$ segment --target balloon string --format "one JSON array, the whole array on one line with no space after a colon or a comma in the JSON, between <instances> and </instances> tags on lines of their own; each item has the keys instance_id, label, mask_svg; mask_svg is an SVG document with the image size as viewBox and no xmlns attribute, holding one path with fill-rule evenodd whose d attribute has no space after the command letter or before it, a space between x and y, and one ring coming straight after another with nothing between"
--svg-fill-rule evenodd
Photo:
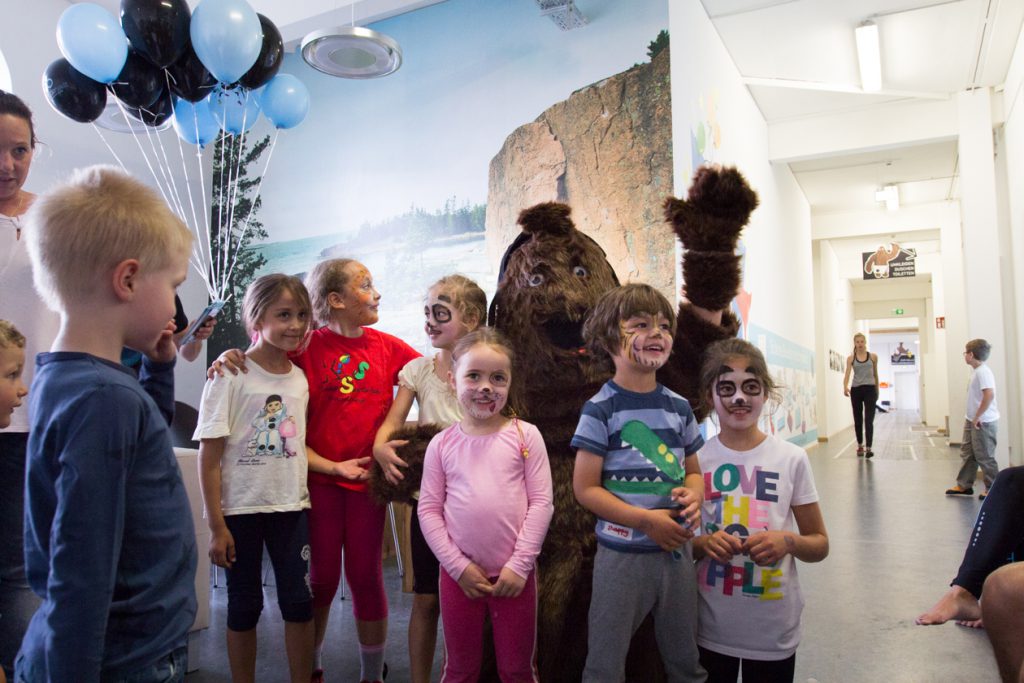
<instances>
[{"instance_id":1,"label":"balloon string","mask_svg":"<svg viewBox=\"0 0 1024 683\"><path fill-rule=\"evenodd\" d=\"M214 294L209 284L209 278L206 268L206 255L203 248L204 244L199 233L199 224L189 178L186 158L180 136L176 135L184 180L184 184L190 204L193 221L192 230L196 238L193 242L191 265L202 278L212 299Z\"/></svg>"},{"instance_id":2,"label":"balloon string","mask_svg":"<svg viewBox=\"0 0 1024 683\"><path fill-rule=\"evenodd\" d=\"M199 271L203 278L212 299L214 294L206 266L210 259L210 240L208 224L208 219L203 213L204 219L201 223L196 210L196 205L188 172L188 167L181 138L178 135L178 144L183 172L195 228L196 242L200 251L200 260L204 267ZM202 169L198 127L198 116L193 105L192 110L194 127L196 132L196 147L200 162L199 167L199 176L202 180ZM180 122L182 126L186 122ZM202 227L202 234L199 232Z\"/></svg>"},{"instance_id":3,"label":"balloon string","mask_svg":"<svg viewBox=\"0 0 1024 683\"><path fill-rule=\"evenodd\" d=\"M233 159L236 153L237 136L232 134L229 138L230 142L226 164L227 182L225 190L226 202L224 209L227 215L227 223L226 230L223 224L221 230L221 258L218 263L218 271L217 276L219 296L223 296L226 286L224 279L226 271L226 264L230 255L231 240L233 229L231 214L231 207L233 199L233 192L235 180L232 173L234 165Z\"/></svg>"},{"instance_id":4,"label":"balloon string","mask_svg":"<svg viewBox=\"0 0 1024 683\"><path fill-rule=\"evenodd\" d=\"M243 243L244 239L247 235L251 219L255 209L257 200L259 199L262 185L267 173L272 156L281 130L277 129L271 143L266 162L258 183L254 197L251 203L249 212L246 218L241 235L239 239L239 246ZM237 262L238 252L237 250L228 272L227 279L230 280Z\"/></svg>"},{"instance_id":5,"label":"balloon string","mask_svg":"<svg viewBox=\"0 0 1024 683\"><path fill-rule=\"evenodd\" d=\"M127 124L132 135L150 171L156 186L165 202L169 204L166 194L161 186L151 163L136 133L131 120L120 100L116 98L114 100Z\"/></svg>"},{"instance_id":6,"label":"balloon string","mask_svg":"<svg viewBox=\"0 0 1024 683\"><path fill-rule=\"evenodd\" d=\"M160 156L153 141L153 133L150 126L143 124L143 129L146 134L147 140L153 153L153 158L163 178L167 193L165 200L172 211L176 213L181 220L185 222L171 189L171 184L168 178L168 173L166 167L160 164ZM152 113L147 110L147 113Z\"/></svg>"},{"instance_id":7,"label":"balloon string","mask_svg":"<svg viewBox=\"0 0 1024 683\"><path fill-rule=\"evenodd\" d=\"M208 287L212 292L213 284L211 279L213 264L213 243L211 237L211 230L210 223L212 219L211 213L207 206L205 188L205 178L202 157L202 149L197 143L196 150L196 159L197 169L201 184L201 190L202 208L204 219L203 225L206 236L206 242L209 246L210 269L207 277ZM198 121L196 116L197 140L198 138Z\"/></svg>"},{"instance_id":8,"label":"balloon string","mask_svg":"<svg viewBox=\"0 0 1024 683\"><path fill-rule=\"evenodd\" d=\"M127 173L127 169L120 158L103 135L99 127L94 122L89 125L91 125L113 156L122 169Z\"/></svg>"},{"instance_id":9,"label":"balloon string","mask_svg":"<svg viewBox=\"0 0 1024 683\"><path fill-rule=\"evenodd\" d=\"M240 134L236 136L238 140L238 155L236 161L236 171L232 197L229 203L231 232L229 236L234 238L235 228L235 210L239 197L241 178L242 156L245 150L247 107L250 94L247 90L243 103L243 114ZM233 261L236 256L241 245L239 237L234 244L234 254L231 253L230 242L224 266L222 284L222 296L229 283L228 274L229 270L228 263ZM238 97L237 92L233 96Z\"/></svg>"},{"instance_id":10,"label":"balloon string","mask_svg":"<svg viewBox=\"0 0 1024 683\"><path fill-rule=\"evenodd\" d=\"M224 228L223 224L224 180L225 171L224 158L224 151L227 144L227 135L221 130L219 139L220 153L220 162L219 169L216 181L218 185L218 226L216 239L217 247L217 257L214 272L215 277L219 279L214 281L215 287L220 288L219 276L220 270L220 264L223 254L223 236Z\"/></svg>"},{"instance_id":11,"label":"balloon string","mask_svg":"<svg viewBox=\"0 0 1024 683\"><path fill-rule=\"evenodd\" d=\"M159 165L161 156L163 160L163 168L166 169L166 175L169 180L169 194L175 199L176 211L180 219L187 226L189 225L181 196L177 186L176 180L170 168L169 159L164 145L163 140L158 131L149 130L151 146L154 139L159 143L159 150L160 154L157 159Z\"/></svg>"}]
</instances>

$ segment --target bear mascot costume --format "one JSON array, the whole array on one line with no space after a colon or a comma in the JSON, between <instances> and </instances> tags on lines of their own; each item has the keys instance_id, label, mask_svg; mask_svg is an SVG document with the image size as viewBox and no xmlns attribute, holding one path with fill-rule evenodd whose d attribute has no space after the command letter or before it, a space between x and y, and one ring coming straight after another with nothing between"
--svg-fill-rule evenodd
<instances>
[{"instance_id":1,"label":"bear mascot costume","mask_svg":"<svg viewBox=\"0 0 1024 683\"><path fill-rule=\"evenodd\" d=\"M586 658L588 613L595 551L595 517L576 502L572 486L575 451L569 446L583 406L613 374L609 361L586 353L581 332L583 323L601 295L619 283L600 246L573 226L568 205L550 202L523 210L518 221L523 231L505 253L498 288L490 308L489 322L506 336L515 351L510 402L519 415L537 426L545 441L552 471L555 510L538 563L538 663L541 682L560 683L580 680ZM740 257L735 253L739 235L759 200L735 168L701 167L695 175L686 200L670 198L665 201L665 216L683 245L682 267L688 300L679 306L677 331L671 357L658 374L659 383L689 399L698 419L703 419L696 390L702 351L714 341L735 336L739 323L728 308L740 284ZM410 443L399 451L411 468L397 487L388 483L375 463L373 490L379 500L407 501L418 487L424 451L433 430L421 427L396 433L392 438L410 438ZM626 681L658 681L664 677L649 618L634 638L627 663ZM493 675L484 670L484 681Z\"/></svg>"}]
</instances>

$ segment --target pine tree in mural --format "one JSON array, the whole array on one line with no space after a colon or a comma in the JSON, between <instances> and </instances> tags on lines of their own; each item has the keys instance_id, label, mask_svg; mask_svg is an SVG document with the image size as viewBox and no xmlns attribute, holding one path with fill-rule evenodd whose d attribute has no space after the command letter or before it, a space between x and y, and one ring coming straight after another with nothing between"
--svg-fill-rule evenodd
<instances>
[{"instance_id":1,"label":"pine tree in mural","mask_svg":"<svg viewBox=\"0 0 1024 683\"><path fill-rule=\"evenodd\" d=\"M270 136L266 136L251 145L241 136L222 135L218 138L213 154L211 221L211 251L213 264L221 264L222 272L230 272L224 294L227 302L218 317L218 323L209 341L208 357L213 358L228 348L247 348L249 342L242 320L242 305L245 289L266 261L260 253L248 248L251 243L265 240L269 235L256 217L261 205L260 195L254 195L260 182L260 177L249 178L249 167L261 157L270 144Z\"/></svg>"}]
</instances>

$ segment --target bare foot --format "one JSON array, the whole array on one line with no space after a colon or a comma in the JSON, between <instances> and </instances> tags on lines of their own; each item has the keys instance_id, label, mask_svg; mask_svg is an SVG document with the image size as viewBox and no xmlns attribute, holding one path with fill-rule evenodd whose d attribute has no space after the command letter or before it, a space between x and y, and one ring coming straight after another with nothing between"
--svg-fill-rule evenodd
<instances>
[{"instance_id":1,"label":"bare foot","mask_svg":"<svg viewBox=\"0 0 1024 683\"><path fill-rule=\"evenodd\" d=\"M958 625L966 628L979 629L984 629L983 619L979 619L963 620L957 620L956 623Z\"/></svg>"},{"instance_id":2,"label":"bare foot","mask_svg":"<svg viewBox=\"0 0 1024 683\"><path fill-rule=\"evenodd\" d=\"M965 622L976 621L980 622L981 616L980 606L977 599L969 592L960 586L953 585L931 609L918 617L914 622L919 625L937 625L945 623L950 620L956 620Z\"/></svg>"}]
</instances>

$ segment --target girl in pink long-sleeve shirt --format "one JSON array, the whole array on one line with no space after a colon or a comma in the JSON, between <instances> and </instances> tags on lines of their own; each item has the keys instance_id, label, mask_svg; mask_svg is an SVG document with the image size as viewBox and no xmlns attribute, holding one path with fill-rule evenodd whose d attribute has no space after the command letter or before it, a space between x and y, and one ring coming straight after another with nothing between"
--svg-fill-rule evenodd
<instances>
[{"instance_id":1,"label":"girl in pink long-sleeve shirt","mask_svg":"<svg viewBox=\"0 0 1024 683\"><path fill-rule=\"evenodd\" d=\"M499 334L490 328L482 328L463 337L454 349L450 378L465 417L433 438L427 449L420 491L419 516L424 537L441 563L440 602L446 652L442 683L476 682L480 671L484 616L489 613L492 622L499 675L504 682L537 681L535 668L536 610L535 564L553 512L551 476L545 446L536 426L503 415L511 380L512 350Z\"/></svg>"}]
</instances>

